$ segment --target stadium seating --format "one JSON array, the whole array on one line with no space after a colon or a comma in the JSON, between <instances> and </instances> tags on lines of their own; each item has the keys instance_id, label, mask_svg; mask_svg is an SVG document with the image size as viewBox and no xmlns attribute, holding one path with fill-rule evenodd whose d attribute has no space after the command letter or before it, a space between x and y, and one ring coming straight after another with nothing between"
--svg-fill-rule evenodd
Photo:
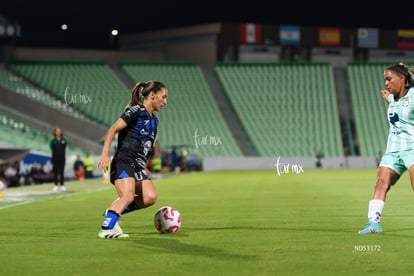
<instances>
[{"instance_id":1,"label":"stadium seating","mask_svg":"<svg viewBox=\"0 0 414 276\"><path fill-rule=\"evenodd\" d=\"M258 150L261 156L314 156L318 151L322 151L326 156L343 156L343 149L332 65L327 63L217 63L216 70L244 126Z\"/></svg>"},{"instance_id":2,"label":"stadium seating","mask_svg":"<svg viewBox=\"0 0 414 276\"><path fill-rule=\"evenodd\" d=\"M222 116L203 76L200 68L196 64L183 62L166 63L125 62L120 65L134 81L160 80L169 88L169 95L167 107L157 114L160 120L159 133L160 145L166 147L174 145L181 145L186 144L202 157L209 156L243 156L234 138L231 134Z\"/></svg>"},{"instance_id":3,"label":"stadium seating","mask_svg":"<svg viewBox=\"0 0 414 276\"><path fill-rule=\"evenodd\" d=\"M49 142L51 138L51 134L34 128L22 122L4 114L0 112L0 141L1 141L16 147L29 148L33 151L42 153L49 154L50 152ZM67 149L67 156L75 156L78 154L83 155L83 151L72 146L70 144Z\"/></svg>"},{"instance_id":4,"label":"stadium seating","mask_svg":"<svg viewBox=\"0 0 414 276\"><path fill-rule=\"evenodd\" d=\"M384 89L383 70L388 64L377 62L364 63L360 62L350 62L347 66L349 80L349 84L355 123L357 140L361 156L367 156L372 157L377 156L379 152L384 152L386 144L388 132L387 109L387 105L380 93L381 89Z\"/></svg>"},{"instance_id":5,"label":"stadium seating","mask_svg":"<svg viewBox=\"0 0 414 276\"><path fill-rule=\"evenodd\" d=\"M129 90L106 64L102 62L65 62L41 61L37 62L33 61L27 62L21 61L10 64L10 68L29 79L38 85L43 87L66 105L70 106L77 110L84 113L91 118L100 123L109 126L119 117L120 111L129 101Z\"/></svg>"},{"instance_id":6,"label":"stadium seating","mask_svg":"<svg viewBox=\"0 0 414 276\"><path fill-rule=\"evenodd\" d=\"M37 101L52 107L63 112L70 114L78 119L87 120L88 118L83 114L70 106L65 104L62 100L55 97L44 90L44 89L36 87L18 75L12 72L5 67L0 67L0 85L12 90L19 94L23 95Z\"/></svg>"},{"instance_id":7,"label":"stadium seating","mask_svg":"<svg viewBox=\"0 0 414 276\"><path fill-rule=\"evenodd\" d=\"M344 155L340 125L338 104L332 64L323 62L271 63L222 63L216 65L215 70L239 119L260 156L314 156L319 150L327 156L338 157ZM186 145L201 157L214 156L239 156L243 155L220 111L199 66L189 62L125 62L118 64L124 73L135 82L156 79L162 81L168 86L170 94L167 107L157 115L161 120L159 141L161 146L166 148L176 145ZM130 88L125 86L108 65L102 62L31 62L12 62L10 69L25 77L23 78L4 67L0 68L0 84L19 93L40 101L83 120L91 119L108 127L119 116L129 99ZM383 87L382 72L386 65L382 62L349 62L346 69L355 126L354 138L361 155L366 157L377 156L379 151L384 151L388 130L386 116L386 104L379 93ZM29 126L2 115L2 125L8 128L1 128L1 140L15 144L29 146L41 151L50 151L45 146L45 139L37 139L45 135ZM31 134L21 136L22 132Z\"/></svg>"}]
</instances>

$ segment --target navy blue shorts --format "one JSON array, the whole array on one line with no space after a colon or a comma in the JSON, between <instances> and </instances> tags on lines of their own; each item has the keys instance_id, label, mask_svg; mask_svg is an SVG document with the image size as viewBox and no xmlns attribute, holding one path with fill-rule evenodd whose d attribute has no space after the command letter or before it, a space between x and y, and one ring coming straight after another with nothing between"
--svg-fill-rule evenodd
<instances>
[{"instance_id":1,"label":"navy blue shorts","mask_svg":"<svg viewBox=\"0 0 414 276\"><path fill-rule=\"evenodd\" d=\"M151 179L148 175L144 167L139 165L135 162L129 161L131 162L127 162L124 160L120 159L116 159L114 158L111 163L110 172L110 179L112 184L114 184L115 180L125 178L132 177L137 181L139 181Z\"/></svg>"}]
</instances>

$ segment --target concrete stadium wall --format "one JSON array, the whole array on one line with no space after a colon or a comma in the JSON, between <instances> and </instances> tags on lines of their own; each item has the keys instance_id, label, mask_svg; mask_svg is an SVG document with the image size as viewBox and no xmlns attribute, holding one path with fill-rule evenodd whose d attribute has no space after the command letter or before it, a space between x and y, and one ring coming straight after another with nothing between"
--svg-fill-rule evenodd
<instances>
[{"instance_id":1,"label":"concrete stadium wall","mask_svg":"<svg viewBox=\"0 0 414 276\"><path fill-rule=\"evenodd\" d=\"M161 51L148 49L144 50L122 51L98 50L86 50L68 49L46 48L19 48L17 47L10 50L9 55L9 59L14 61L17 60L33 60L52 61L56 60L63 61L102 61L111 64L116 64L123 61L165 61L165 54Z\"/></svg>"},{"instance_id":2,"label":"concrete stadium wall","mask_svg":"<svg viewBox=\"0 0 414 276\"><path fill-rule=\"evenodd\" d=\"M217 51L218 37L221 31L222 25L219 23L213 23L209 24L204 24L188 27L178 28L149 32L125 35L119 38L121 51L130 50L134 50L138 51L147 50L157 50L164 53L165 61L192 61L201 65L205 65L214 66L217 59Z\"/></svg>"}]
</instances>

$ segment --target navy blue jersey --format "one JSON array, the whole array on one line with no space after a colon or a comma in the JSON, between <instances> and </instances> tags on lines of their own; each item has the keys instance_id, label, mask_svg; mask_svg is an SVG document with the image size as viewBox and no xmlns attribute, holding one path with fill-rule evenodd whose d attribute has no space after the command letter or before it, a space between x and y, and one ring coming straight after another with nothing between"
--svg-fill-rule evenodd
<instances>
[{"instance_id":1,"label":"navy blue jersey","mask_svg":"<svg viewBox=\"0 0 414 276\"><path fill-rule=\"evenodd\" d=\"M158 119L155 115L151 116L143 105L137 105L136 106L128 107L120 117L127 123L127 127L120 131L118 137L118 153L126 154L135 161L142 161L146 162L152 153L153 148L157 133Z\"/></svg>"}]
</instances>

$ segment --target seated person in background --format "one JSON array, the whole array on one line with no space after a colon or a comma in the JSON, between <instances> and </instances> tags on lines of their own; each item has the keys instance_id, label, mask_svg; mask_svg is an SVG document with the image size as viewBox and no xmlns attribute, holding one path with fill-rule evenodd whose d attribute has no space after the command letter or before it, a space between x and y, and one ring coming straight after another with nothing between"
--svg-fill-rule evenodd
<instances>
[{"instance_id":1,"label":"seated person in background","mask_svg":"<svg viewBox=\"0 0 414 276\"><path fill-rule=\"evenodd\" d=\"M39 184L49 182L53 182L53 174L49 173L46 172L44 167L46 166L43 164L39 164L41 165L36 167L38 168L34 170L32 176L33 181L35 184Z\"/></svg>"},{"instance_id":2,"label":"seated person in background","mask_svg":"<svg viewBox=\"0 0 414 276\"><path fill-rule=\"evenodd\" d=\"M85 165L83 161L82 160L80 155L77 155L76 159L74 163L73 169L75 174L75 179L79 180L83 180L85 177Z\"/></svg>"},{"instance_id":3,"label":"seated person in background","mask_svg":"<svg viewBox=\"0 0 414 276\"><path fill-rule=\"evenodd\" d=\"M36 176L39 174L40 170L40 164L36 161L34 161L31 166L30 171L28 174L28 180L29 184L38 184L35 180Z\"/></svg>"},{"instance_id":4,"label":"seated person in background","mask_svg":"<svg viewBox=\"0 0 414 276\"><path fill-rule=\"evenodd\" d=\"M7 162L4 172L4 177L6 181L6 186L9 187L15 187L19 185L19 177L17 169L14 167L13 163L9 162L8 164Z\"/></svg>"}]
</instances>

